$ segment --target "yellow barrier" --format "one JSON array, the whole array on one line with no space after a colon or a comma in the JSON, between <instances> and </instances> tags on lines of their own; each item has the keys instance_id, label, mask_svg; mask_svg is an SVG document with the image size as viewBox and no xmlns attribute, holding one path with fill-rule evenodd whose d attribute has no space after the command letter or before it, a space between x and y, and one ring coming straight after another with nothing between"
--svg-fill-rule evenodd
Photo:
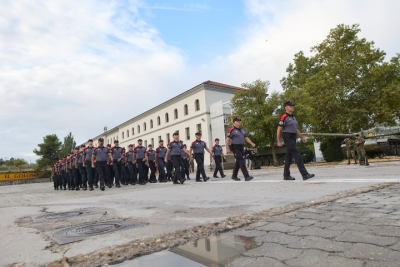
<instances>
[{"instance_id":1,"label":"yellow barrier","mask_svg":"<svg viewBox=\"0 0 400 267\"><path fill-rule=\"evenodd\" d=\"M45 172L21 172L19 173L0 173L0 183L1 181L5 181L22 180L33 179L37 178Z\"/></svg>"}]
</instances>

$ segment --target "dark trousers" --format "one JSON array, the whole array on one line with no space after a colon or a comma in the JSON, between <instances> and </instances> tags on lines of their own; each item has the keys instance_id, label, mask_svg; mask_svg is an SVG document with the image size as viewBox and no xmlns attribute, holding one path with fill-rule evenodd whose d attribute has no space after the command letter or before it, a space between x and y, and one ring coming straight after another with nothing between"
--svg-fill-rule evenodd
<instances>
[{"instance_id":1,"label":"dark trousers","mask_svg":"<svg viewBox=\"0 0 400 267\"><path fill-rule=\"evenodd\" d=\"M184 170L183 177L185 174L188 179L189 177L189 161L187 159L183 159L184 168L183 172Z\"/></svg>"},{"instance_id":2,"label":"dark trousers","mask_svg":"<svg viewBox=\"0 0 400 267\"><path fill-rule=\"evenodd\" d=\"M170 161L168 160L166 164L166 172L167 170L166 177L168 178L172 178L172 174L173 164L172 160Z\"/></svg>"},{"instance_id":3,"label":"dark trousers","mask_svg":"<svg viewBox=\"0 0 400 267\"><path fill-rule=\"evenodd\" d=\"M79 163L78 166L79 166L79 170L80 174L81 174L83 187L87 187L87 181L86 168L82 166L84 165L81 163Z\"/></svg>"},{"instance_id":4,"label":"dark trousers","mask_svg":"<svg viewBox=\"0 0 400 267\"><path fill-rule=\"evenodd\" d=\"M58 179L59 181L58 175L57 174L53 174L53 178L54 188L58 188L59 184Z\"/></svg>"},{"instance_id":5,"label":"dark trousers","mask_svg":"<svg viewBox=\"0 0 400 267\"><path fill-rule=\"evenodd\" d=\"M148 179L149 170L149 166L146 165L146 164L144 164L144 167L145 179L149 180Z\"/></svg>"},{"instance_id":6,"label":"dark trousers","mask_svg":"<svg viewBox=\"0 0 400 267\"><path fill-rule=\"evenodd\" d=\"M94 173L93 170L95 169L92 169L91 165L91 161L85 161L86 176L89 186L93 186L94 181L93 177Z\"/></svg>"},{"instance_id":7,"label":"dark trousers","mask_svg":"<svg viewBox=\"0 0 400 267\"><path fill-rule=\"evenodd\" d=\"M159 177L158 179L160 182L166 180L165 165L165 163L164 158L158 158L158 165Z\"/></svg>"},{"instance_id":8,"label":"dark trousers","mask_svg":"<svg viewBox=\"0 0 400 267\"><path fill-rule=\"evenodd\" d=\"M109 164L111 165L107 165L107 171L106 175L107 179L106 178L107 185L113 185L114 181L114 172L113 167L114 169L113 165Z\"/></svg>"},{"instance_id":9,"label":"dark trousers","mask_svg":"<svg viewBox=\"0 0 400 267\"><path fill-rule=\"evenodd\" d=\"M235 164L232 175L232 177L237 177L239 169L240 168L244 176L248 178L249 174L245 164L245 161L243 157L244 147L244 145L238 145L232 144L231 147L231 149L234 155L236 161Z\"/></svg>"},{"instance_id":10,"label":"dark trousers","mask_svg":"<svg viewBox=\"0 0 400 267\"><path fill-rule=\"evenodd\" d=\"M61 178L62 182L61 182L63 187L66 188L67 180L66 171L62 170L61 171ZM61 184L60 185L61 187Z\"/></svg>"},{"instance_id":11,"label":"dark trousers","mask_svg":"<svg viewBox=\"0 0 400 267\"><path fill-rule=\"evenodd\" d=\"M106 161L98 161L100 162L96 162L96 169L99 176L100 186L104 186L105 182L105 177L107 177L107 174L109 166Z\"/></svg>"},{"instance_id":12,"label":"dark trousers","mask_svg":"<svg viewBox=\"0 0 400 267\"><path fill-rule=\"evenodd\" d=\"M72 169L68 169L68 184L69 188L74 188L74 179Z\"/></svg>"},{"instance_id":13,"label":"dark trousers","mask_svg":"<svg viewBox=\"0 0 400 267\"><path fill-rule=\"evenodd\" d=\"M184 168L183 161L181 155L173 155L171 156L173 164L173 165L175 172L174 178L174 182L180 180L184 179L184 175L183 177L181 170Z\"/></svg>"},{"instance_id":14,"label":"dark trousers","mask_svg":"<svg viewBox=\"0 0 400 267\"><path fill-rule=\"evenodd\" d=\"M131 162L128 163L129 171L129 183L133 183L136 184L137 182L137 177L136 166Z\"/></svg>"},{"instance_id":15,"label":"dark trousers","mask_svg":"<svg viewBox=\"0 0 400 267\"><path fill-rule=\"evenodd\" d=\"M121 175L120 182L123 184L127 184L128 182L129 169L128 168L124 163L121 163Z\"/></svg>"},{"instance_id":16,"label":"dark trousers","mask_svg":"<svg viewBox=\"0 0 400 267\"><path fill-rule=\"evenodd\" d=\"M206 177L204 166L204 153L195 153L194 156L195 160L197 164L196 179L197 180L201 179L200 178L200 174L201 174L203 178L207 178Z\"/></svg>"},{"instance_id":17,"label":"dark trousers","mask_svg":"<svg viewBox=\"0 0 400 267\"><path fill-rule=\"evenodd\" d=\"M120 183L121 173L122 175L122 164L121 162L117 160L113 160L113 167L115 178L115 183L118 184Z\"/></svg>"},{"instance_id":18,"label":"dark trousers","mask_svg":"<svg viewBox=\"0 0 400 267\"><path fill-rule=\"evenodd\" d=\"M72 168L73 177L74 179L74 183L76 188L79 188L80 182L78 170L77 168Z\"/></svg>"},{"instance_id":19,"label":"dark trousers","mask_svg":"<svg viewBox=\"0 0 400 267\"><path fill-rule=\"evenodd\" d=\"M149 161L150 177L150 181L155 182L156 182L156 173L155 175L156 169L155 162L153 161Z\"/></svg>"},{"instance_id":20,"label":"dark trousers","mask_svg":"<svg viewBox=\"0 0 400 267\"><path fill-rule=\"evenodd\" d=\"M284 177L289 177L290 175L290 167L293 157L295 161L302 176L304 176L308 174L308 173L304 165L302 157L299 151L297 150L296 145L296 133L283 133L283 139L285 143L287 149L285 162L284 171Z\"/></svg>"},{"instance_id":21,"label":"dark trousers","mask_svg":"<svg viewBox=\"0 0 400 267\"><path fill-rule=\"evenodd\" d=\"M216 176L218 172L219 172L222 177L224 174L221 162L222 162L222 156L214 156L215 166L215 168L213 176Z\"/></svg>"},{"instance_id":22,"label":"dark trousers","mask_svg":"<svg viewBox=\"0 0 400 267\"><path fill-rule=\"evenodd\" d=\"M147 183L147 178L145 176L145 161L144 163L143 159L137 159L136 162L138 167L139 179L139 183L145 183L145 180Z\"/></svg>"}]
</instances>

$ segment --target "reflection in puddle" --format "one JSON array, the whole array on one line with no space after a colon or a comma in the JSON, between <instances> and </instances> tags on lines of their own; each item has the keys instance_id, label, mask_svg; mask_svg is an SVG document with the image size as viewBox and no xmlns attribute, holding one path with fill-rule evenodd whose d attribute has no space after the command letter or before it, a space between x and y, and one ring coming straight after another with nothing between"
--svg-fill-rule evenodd
<instances>
[{"instance_id":1,"label":"reflection in puddle","mask_svg":"<svg viewBox=\"0 0 400 267\"><path fill-rule=\"evenodd\" d=\"M142 257L116 265L120 267L140 267L138 266L155 267L171 266L178 267L193 267L210 266L214 267L227 265L244 252L259 246L254 240L254 237L249 237L238 235L234 235L227 233L219 235L207 237L191 243L174 248L169 251L163 251Z\"/></svg>"}]
</instances>

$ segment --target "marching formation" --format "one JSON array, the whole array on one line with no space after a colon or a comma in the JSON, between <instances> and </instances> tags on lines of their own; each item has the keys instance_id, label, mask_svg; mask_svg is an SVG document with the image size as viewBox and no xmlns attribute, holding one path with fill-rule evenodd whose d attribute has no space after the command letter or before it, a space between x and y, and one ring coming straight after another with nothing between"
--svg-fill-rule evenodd
<instances>
[{"instance_id":1,"label":"marching formation","mask_svg":"<svg viewBox=\"0 0 400 267\"><path fill-rule=\"evenodd\" d=\"M165 148L163 139L159 141L159 146L154 150L151 143L147 148L142 145L142 140L139 139L136 146L132 144L128 145L128 150L119 146L119 141L115 139L113 147L109 144L105 147L103 138L98 138L98 146L94 148L92 139L88 139L88 146L83 145L76 147L73 153L57 162L52 168L52 175L55 190L94 190L94 188L100 188L103 192L107 186L110 188L114 186L119 188L123 185L144 185L148 183L159 183L173 182L173 184L184 184L185 180L190 180L189 174L190 162L195 160L197 164L196 182L206 182L210 178L206 176L204 166L204 150L210 154L210 160L214 159L216 166L213 178L219 178L216 172L220 172L221 178L225 177L221 163L225 156L217 138L214 145L210 151L205 142L201 140L201 133L196 133L196 139L192 143L189 151L184 143L179 138L179 133L173 133L173 139Z\"/></svg>"}]
</instances>

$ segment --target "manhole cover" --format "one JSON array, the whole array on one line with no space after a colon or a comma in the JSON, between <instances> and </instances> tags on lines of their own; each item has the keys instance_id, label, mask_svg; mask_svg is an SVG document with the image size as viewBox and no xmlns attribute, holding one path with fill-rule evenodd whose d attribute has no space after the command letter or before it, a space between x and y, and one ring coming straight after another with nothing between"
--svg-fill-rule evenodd
<instances>
[{"instance_id":1,"label":"manhole cover","mask_svg":"<svg viewBox=\"0 0 400 267\"><path fill-rule=\"evenodd\" d=\"M94 212L90 210L80 210L78 211L74 211L58 213L48 213L43 215L35 216L31 216L32 219L34 223L35 223L52 220L67 218L81 216L94 214L96 212Z\"/></svg>"},{"instance_id":2,"label":"manhole cover","mask_svg":"<svg viewBox=\"0 0 400 267\"><path fill-rule=\"evenodd\" d=\"M60 245L78 241L85 239L89 237L109 233L115 232L120 230L133 228L141 226L141 224L129 221L119 220L115 220L113 221L106 221L76 226L66 228L52 231L46 233L50 238Z\"/></svg>"}]
</instances>

